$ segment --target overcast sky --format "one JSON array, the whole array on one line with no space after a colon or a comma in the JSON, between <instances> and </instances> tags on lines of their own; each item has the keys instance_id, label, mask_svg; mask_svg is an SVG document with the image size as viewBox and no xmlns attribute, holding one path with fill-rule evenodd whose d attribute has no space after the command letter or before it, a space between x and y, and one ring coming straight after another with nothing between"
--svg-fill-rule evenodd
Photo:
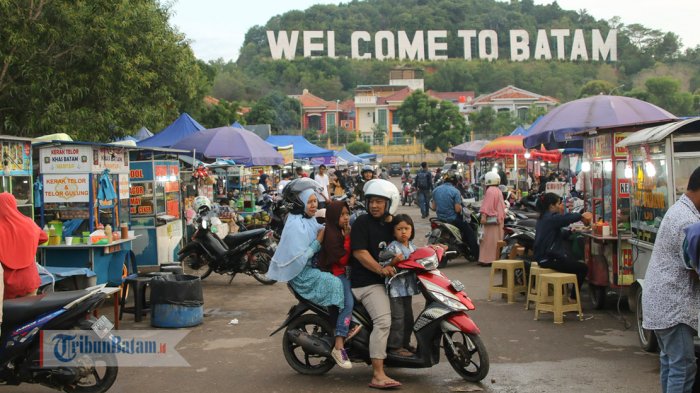
<instances>
[{"instance_id":1,"label":"overcast sky","mask_svg":"<svg viewBox=\"0 0 700 393\"><path fill-rule=\"evenodd\" d=\"M317 0L256 0L244 3L222 0L174 0L172 23L192 41L191 45L197 57L204 60L222 58L226 60L236 60L246 32L252 26L263 25L272 17L294 9L303 10L315 4L334 4L345 3L349 1ZM589 14L598 19L609 19L618 15L624 24L639 23L647 27L673 32L679 35L685 47L694 47L700 44L700 36L697 25L697 18L700 13L700 0L669 0L661 2L657 0L558 0L561 8L571 10L587 9ZM538 4L550 4L551 0L534 0Z\"/></svg>"}]
</instances>

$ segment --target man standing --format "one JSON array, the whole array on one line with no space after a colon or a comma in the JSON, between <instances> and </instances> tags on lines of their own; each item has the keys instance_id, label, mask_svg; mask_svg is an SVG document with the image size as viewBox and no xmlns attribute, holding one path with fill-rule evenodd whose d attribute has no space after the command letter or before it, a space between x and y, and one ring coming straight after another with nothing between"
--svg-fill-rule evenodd
<instances>
[{"instance_id":1,"label":"man standing","mask_svg":"<svg viewBox=\"0 0 700 393\"><path fill-rule=\"evenodd\" d=\"M445 181L433 191L433 207L436 211L438 220L451 224L459 228L462 237L462 241L468 246L472 258L476 259L479 255L479 247L475 233L469 224L462 220L462 200L461 195L456 186L458 180L455 174L449 174L445 179Z\"/></svg>"},{"instance_id":2,"label":"man standing","mask_svg":"<svg viewBox=\"0 0 700 393\"><path fill-rule=\"evenodd\" d=\"M318 204L319 208L324 208L330 201L329 187L330 183L328 175L326 173L326 167L323 163L318 167L318 172L315 176L314 180L321 185L321 193Z\"/></svg>"},{"instance_id":3,"label":"man standing","mask_svg":"<svg viewBox=\"0 0 700 393\"><path fill-rule=\"evenodd\" d=\"M415 180L415 185L417 190L418 202L421 212L421 217L424 218L428 217L429 213L429 207L428 205L433 187L433 183L432 174L428 170L426 161L421 163L421 168L416 175Z\"/></svg>"},{"instance_id":4,"label":"man standing","mask_svg":"<svg viewBox=\"0 0 700 393\"><path fill-rule=\"evenodd\" d=\"M368 182L365 189L365 195L367 202L366 208L369 214L360 215L354 223L351 235L351 247L352 253L350 264L352 270L351 279L352 290L355 298L363 304L372 319L373 326L369 341L369 349L373 372L373 376L369 385L374 388L383 389L401 386L400 383L387 376L384 370L384 360L387 355L386 351L391 324L391 312L390 301L386 291L385 278L393 276L397 271L391 266L382 267L378 262L381 242L388 245L393 239L393 231L390 223L399 203L399 192L391 182L379 178Z\"/></svg>"},{"instance_id":5,"label":"man standing","mask_svg":"<svg viewBox=\"0 0 700 393\"><path fill-rule=\"evenodd\" d=\"M663 393L691 393L697 370L693 340L698 328L698 312L700 308L700 285L697 274L685 267L683 252L684 229L693 224L700 222L700 166L691 174L685 194L667 211L660 225L646 274L642 299L643 315L643 328L655 331L660 350L660 379Z\"/></svg>"}]
</instances>

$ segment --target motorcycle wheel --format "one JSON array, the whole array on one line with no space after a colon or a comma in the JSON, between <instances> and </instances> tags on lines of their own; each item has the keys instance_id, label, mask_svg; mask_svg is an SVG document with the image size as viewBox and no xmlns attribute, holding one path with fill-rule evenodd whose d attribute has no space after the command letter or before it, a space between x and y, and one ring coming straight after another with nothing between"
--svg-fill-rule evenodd
<instances>
[{"instance_id":1,"label":"motorcycle wheel","mask_svg":"<svg viewBox=\"0 0 700 393\"><path fill-rule=\"evenodd\" d=\"M189 275L198 277L202 280L206 279L213 271L211 267L210 267L208 263L200 266L196 269L192 268L188 260L190 258L199 258L198 254L191 254L182 259L183 263L183 273Z\"/></svg>"},{"instance_id":2,"label":"motorcycle wheel","mask_svg":"<svg viewBox=\"0 0 700 393\"><path fill-rule=\"evenodd\" d=\"M489 369L489 358L485 347L479 336L462 332L446 332L450 337L456 347L457 353L453 352L448 342L447 337L443 337L443 345L446 357L453 368L464 380L471 382L478 382L484 379L488 373Z\"/></svg>"},{"instance_id":3,"label":"motorcycle wheel","mask_svg":"<svg viewBox=\"0 0 700 393\"><path fill-rule=\"evenodd\" d=\"M83 377L74 385L63 387L64 392L71 393L100 393L107 392L116 380L118 372L118 367L114 366L105 366L108 364L116 364L116 354L102 354L97 357L93 356L83 356L80 360L84 365L85 371Z\"/></svg>"},{"instance_id":4,"label":"motorcycle wheel","mask_svg":"<svg viewBox=\"0 0 700 393\"><path fill-rule=\"evenodd\" d=\"M642 295L643 291L642 288L638 288L636 295L637 300L636 303L636 309L635 313L636 315L638 332L638 336L640 343L640 347L646 352L656 352L658 349L658 344L657 339L655 333L651 330L644 329L642 325L643 318L642 301Z\"/></svg>"},{"instance_id":5,"label":"motorcycle wheel","mask_svg":"<svg viewBox=\"0 0 700 393\"><path fill-rule=\"evenodd\" d=\"M252 252L251 258L254 260L255 265L253 266L251 271L254 278L261 283L265 285L271 285L277 282L268 278L267 278L266 274L269 269L272 256L269 251L263 248L258 248Z\"/></svg>"},{"instance_id":6,"label":"motorcycle wheel","mask_svg":"<svg viewBox=\"0 0 700 393\"><path fill-rule=\"evenodd\" d=\"M336 364L333 359L313 354L306 353L303 348L290 340L287 332L291 330L300 329L311 335L322 337L327 336L332 334L332 328L327 320L315 314L305 314L294 320L289 324L285 330L283 338L283 353L288 364L297 372L304 375L320 375L324 374L333 368Z\"/></svg>"}]
</instances>

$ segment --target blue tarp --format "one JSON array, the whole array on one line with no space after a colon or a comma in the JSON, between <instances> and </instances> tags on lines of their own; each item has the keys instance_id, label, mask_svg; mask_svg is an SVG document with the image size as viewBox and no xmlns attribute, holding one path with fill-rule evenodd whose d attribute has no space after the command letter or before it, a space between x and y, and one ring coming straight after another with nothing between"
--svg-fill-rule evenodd
<instances>
[{"instance_id":1,"label":"blue tarp","mask_svg":"<svg viewBox=\"0 0 700 393\"><path fill-rule=\"evenodd\" d=\"M356 156L364 160L376 160L377 156L377 154L369 153L361 153Z\"/></svg>"},{"instance_id":2,"label":"blue tarp","mask_svg":"<svg viewBox=\"0 0 700 393\"><path fill-rule=\"evenodd\" d=\"M362 163L363 159L357 156L356 156L345 149L342 149L336 153L336 156L341 159L349 163Z\"/></svg>"},{"instance_id":3,"label":"blue tarp","mask_svg":"<svg viewBox=\"0 0 700 393\"><path fill-rule=\"evenodd\" d=\"M186 113L183 113L170 125L160 132L149 138L137 142L137 145L141 147L170 147L179 141L197 132L204 130L204 127Z\"/></svg>"},{"instance_id":4,"label":"blue tarp","mask_svg":"<svg viewBox=\"0 0 700 393\"><path fill-rule=\"evenodd\" d=\"M139 141L152 137L154 134L149 130L145 127L143 127L132 137L137 141Z\"/></svg>"},{"instance_id":5,"label":"blue tarp","mask_svg":"<svg viewBox=\"0 0 700 393\"><path fill-rule=\"evenodd\" d=\"M284 135L273 135L267 138L266 142L276 147L279 147L293 145L294 151L294 159L306 158L327 157L333 157L335 152L332 150L327 150L312 144L302 136Z\"/></svg>"},{"instance_id":6,"label":"blue tarp","mask_svg":"<svg viewBox=\"0 0 700 393\"><path fill-rule=\"evenodd\" d=\"M509 135L514 136L522 136L526 135L527 130L521 126L519 126Z\"/></svg>"}]
</instances>

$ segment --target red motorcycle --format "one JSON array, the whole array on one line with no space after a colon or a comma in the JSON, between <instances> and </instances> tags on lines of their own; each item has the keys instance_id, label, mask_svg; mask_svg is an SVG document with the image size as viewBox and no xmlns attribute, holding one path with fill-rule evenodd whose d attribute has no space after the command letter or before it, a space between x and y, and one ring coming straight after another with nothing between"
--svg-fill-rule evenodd
<instances>
[{"instance_id":1,"label":"red motorcycle","mask_svg":"<svg viewBox=\"0 0 700 393\"><path fill-rule=\"evenodd\" d=\"M402 206L406 205L406 204L410 206L415 199L416 193L415 187L414 189L411 179L407 179L403 181L401 191L401 200Z\"/></svg>"},{"instance_id":2,"label":"red motorcycle","mask_svg":"<svg viewBox=\"0 0 700 393\"><path fill-rule=\"evenodd\" d=\"M476 309L464 290L464 285L458 281L452 281L436 268L445 251L440 246L426 246L418 249L397 265L398 275L415 272L421 292L426 299L425 306L414 323L413 330L417 340L417 350L414 356L406 357L389 353L384 364L389 367L426 368L436 365L440 359L440 348L444 348L445 354L453 369L464 379L471 382L478 382L485 378L489 370L489 358L485 347L479 336L480 331L467 312ZM336 365L330 354L334 344L333 327L329 322L327 308L312 303L297 294L289 285L288 287L300 303L291 308L285 321L272 335L286 328L283 338L283 353L289 365L297 372L307 375L319 375L327 372ZM370 364L369 351L369 339L372 328L372 320L360 302L356 302L353 312L353 320L363 326L359 333L346 342L346 352L351 361Z\"/></svg>"}]
</instances>

